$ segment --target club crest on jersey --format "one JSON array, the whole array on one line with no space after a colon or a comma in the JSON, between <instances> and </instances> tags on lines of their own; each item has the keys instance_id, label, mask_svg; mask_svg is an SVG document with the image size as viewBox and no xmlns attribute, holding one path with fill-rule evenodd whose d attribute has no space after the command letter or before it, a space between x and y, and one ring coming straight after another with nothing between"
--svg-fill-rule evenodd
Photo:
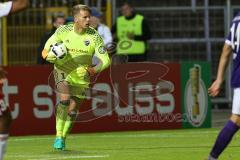
<instances>
[{"instance_id":1,"label":"club crest on jersey","mask_svg":"<svg viewBox=\"0 0 240 160\"><path fill-rule=\"evenodd\" d=\"M84 40L85 45L87 46L91 43L90 42L89 40Z\"/></svg>"},{"instance_id":2,"label":"club crest on jersey","mask_svg":"<svg viewBox=\"0 0 240 160\"><path fill-rule=\"evenodd\" d=\"M105 46L101 46L98 48L98 52L101 54L104 54L107 50Z\"/></svg>"}]
</instances>

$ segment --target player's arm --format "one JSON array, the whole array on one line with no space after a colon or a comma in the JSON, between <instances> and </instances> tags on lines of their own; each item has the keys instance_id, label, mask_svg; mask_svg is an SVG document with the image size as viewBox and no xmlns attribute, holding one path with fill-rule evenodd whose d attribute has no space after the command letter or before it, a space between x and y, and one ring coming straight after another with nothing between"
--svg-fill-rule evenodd
<instances>
[{"instance_id":1,"label":"player's arm","mask_svg":"<svg viewBox=\"0 0 240 160\"><path fill-rule=\"evenodd\" d=\"M221 55L219 64L218 68L217 77L216 79L208 90L209 95L214 97L218 95L220 91L221 87L222 82L223 84L225 72L230 60L232 52L232 46L230 44L226 43L225 43L223 47Z\"/></svg>"},{"instance_id":2,"label":"player's arm","mask_svg":"<svg viewBox=\"0 0 240 160\"><path fill-rule=\"evenodd\" d=\"M1 3L0 4L0 17L6 16L10 13L14 13L20 11L24 9L28 6L28 0L17 0L13 1L9 1Z\"/></svg>"},{"instance_id":3,"label":"player's arm","mask_svg":"<svg viewBox=\"0 0 240 160\"><path fill-rule=\"evenodd\" d=\"M20 11L24 9L28 6L29 0L16 0L12 1L12 6L10 12L10 13L14 13Z\"/></svg>"},{"instance_id":4,"label":"player's arm","mask_svg":"<svg viewBox=\"0 0 240 160\"><path fill-rule=\"evenodd\" d=\"M105 47L102 39L99 34L95 33L97 34L96 38L97 37L94 41L95 49L95 55L99 60L97 65L93 67L89 67L88 69L88 73L91 75L93 75L102 71L108 67L109 67L110 63L110 59L108 54L107 51L106 47Z\"/></svg>"},{"instance_id":5,"label":"player's arm","mask_svg":"<svg viewBox=\"0 0 240 160\"><path fill-rule=\"evenodd\" d=\"M146 41L151 39L152 38L152 34L151 33L150 28L147 21L146 22L145 17L142 22L142 35L134 35L134 40L141 41Z\"/></svg>"}]
</instances>

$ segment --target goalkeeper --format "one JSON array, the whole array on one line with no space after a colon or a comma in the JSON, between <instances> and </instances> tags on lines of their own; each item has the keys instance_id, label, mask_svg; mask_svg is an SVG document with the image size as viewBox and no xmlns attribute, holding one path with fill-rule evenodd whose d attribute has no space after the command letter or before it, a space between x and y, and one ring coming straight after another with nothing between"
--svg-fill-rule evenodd
<instances>
[{"instance_id":1,"label":"goalkeeper","mask_svg":"<svg viewBox=\"0 0 240 160\"><path fill-rule=\"evenodd\" d=\"M78 108L85 98L85 92L90 82L90 77L97 73L99 73L110 65L110 60L102 39L98 33L93 28L89 27L89 22L91 14L91 10L88 6L84 5L77 5L72 8L72 14L74 18L74 23L64 25L57 29L55 33L49 38L45 45L44 49L42 53L43 58L52 63L54 63L54 75L56 88L60 101L56 107L57 112L56 115L56 138L53 146L55 149L64 150L66 137L69 132L70 131L77 116ZM94 54L96 55L99 60L99 62L96 66L92 67L92 58Z\"/></svg>"}]
</instances>

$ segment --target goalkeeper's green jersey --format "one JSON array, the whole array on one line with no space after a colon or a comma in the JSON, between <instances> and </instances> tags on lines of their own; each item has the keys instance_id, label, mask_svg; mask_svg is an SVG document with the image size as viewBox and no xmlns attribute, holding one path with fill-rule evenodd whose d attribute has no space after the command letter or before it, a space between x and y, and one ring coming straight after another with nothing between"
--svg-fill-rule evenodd
<instances>
[{"instance_id":1,"label":"goalkeeper's green jersey","mask_svg":"<svg viewBox=\"0 0 240 160\"><path fill-rule=\"evenodd\" d=\"M92 64L92 58L94 54L101 61L95 68L97 72L100 72L106 68L110 65L110 60L102 39L96 30L90 27L86 29L83 33L78 33L74 31L74 24L70 24L68 25L64 25L57 29L55 33L49 38L45 45L44 49L48 54L45 56L47 61L54 63L55 70L63 72L61 76L65 80L72 85L80 85L86 88L89 84L89 77L86 68ZM51 53L51 46L57 43L64 43L67 49L67 54L61 59L57 59L55 55Z\"/></svg>"}]
</instances>

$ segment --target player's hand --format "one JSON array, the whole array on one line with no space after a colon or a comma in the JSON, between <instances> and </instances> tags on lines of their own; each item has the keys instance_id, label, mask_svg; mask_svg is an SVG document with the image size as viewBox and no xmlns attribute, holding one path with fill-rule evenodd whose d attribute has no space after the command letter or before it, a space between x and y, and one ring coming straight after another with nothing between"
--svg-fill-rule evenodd
<instances>
[{"instance_id":1,"label":"player's hand","mask_svg":"<svg viewBox=\"0 0 240 160\"><path fill-rule=\"evenodd\" d=\"M96 73L95 69L93 68L95 67L89 67L85 70L87 70L88 74L90 77L95 75Z\"/></svg>"},{"instance_id":2,"label":"player's hand","mask_svg":"<svg viewBox=\"0 0 240 160\"><path fill-rule=\"evenodd\" d=\"M1 66L0 69L0 84L3 84L6 79L6 75L7 73Z\"/></svg>"},{"instance_id":3,"label":"player's hand","mask_svg":"<svg viewBox=\"0 0 240 160\"><path fill-rule=\"evenodd\" d=\"M215 80L210 87L209 89L208 87L208 94L213 97L217 96L219 93L221 89L221 86L222 82L218 80Z\"/></svg>"}]
</instances>

